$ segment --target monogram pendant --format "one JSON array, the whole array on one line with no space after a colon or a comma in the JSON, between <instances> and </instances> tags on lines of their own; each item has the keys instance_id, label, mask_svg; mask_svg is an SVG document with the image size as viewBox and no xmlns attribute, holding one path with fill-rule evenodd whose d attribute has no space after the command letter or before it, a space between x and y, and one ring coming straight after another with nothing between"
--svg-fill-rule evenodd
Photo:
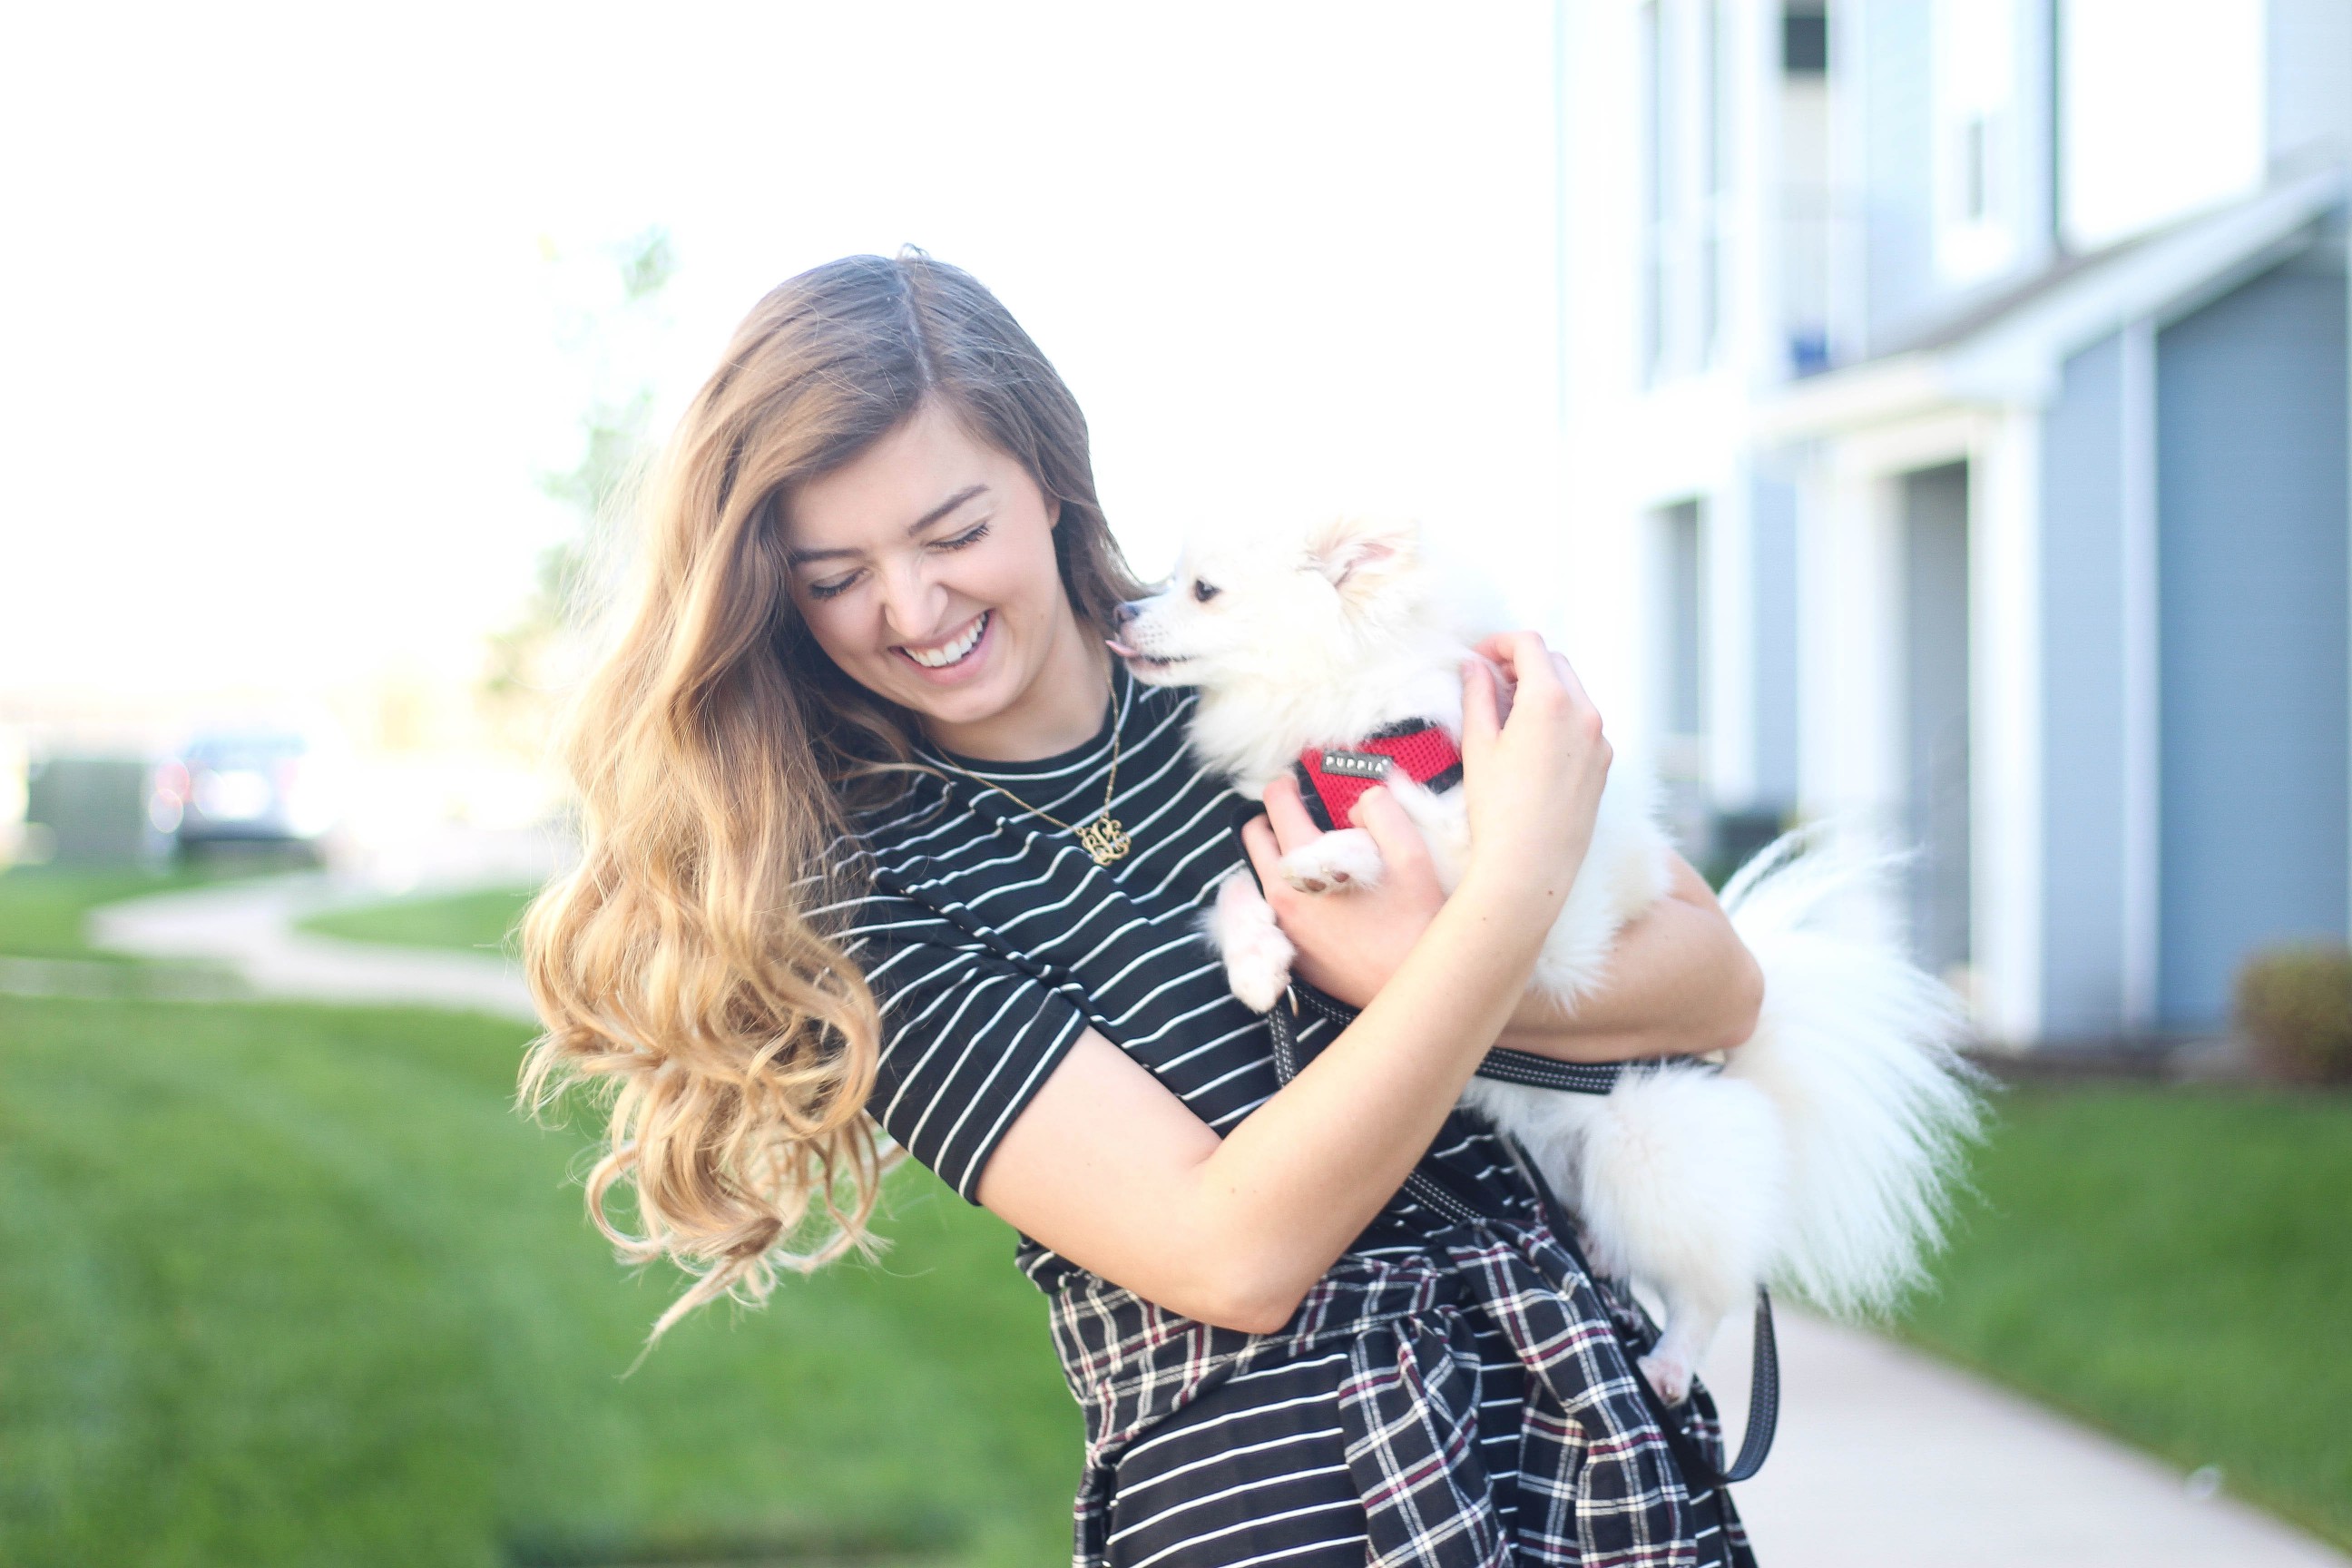
<instances>
[{"instance_id":1,"label":"monogram pendant","mask_svg":"<svg viewBox=\"0 0 2352 1568\"><path fill-rule=\"evenodd\" d=\"M1097 866L1107 868L1126 856L1131 847L1130 840L1119 823L1106 814L1078 830L1079 840Z\"/></svg>"}]
</instances>

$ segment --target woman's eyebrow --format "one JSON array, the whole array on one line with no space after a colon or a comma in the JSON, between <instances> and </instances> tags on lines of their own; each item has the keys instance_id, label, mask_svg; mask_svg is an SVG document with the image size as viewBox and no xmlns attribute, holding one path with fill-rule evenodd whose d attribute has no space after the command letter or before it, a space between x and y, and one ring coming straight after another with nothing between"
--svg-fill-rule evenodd
<instances>
[{"instance_id":1,"label":"woman's eyebrow","mask_svg":"<svg viewBox=\"0 0 2352 1568\"><path fill-rule=\"evenodd\" d=\"M974 483L956 492L909 524L905 532L911 538L973 499L987 492L989 487L983 483ZM787 549L786 565L793 566L817 560L856 555L861 552L846 547L812 549Z\"/></svg>"}]
</instances>

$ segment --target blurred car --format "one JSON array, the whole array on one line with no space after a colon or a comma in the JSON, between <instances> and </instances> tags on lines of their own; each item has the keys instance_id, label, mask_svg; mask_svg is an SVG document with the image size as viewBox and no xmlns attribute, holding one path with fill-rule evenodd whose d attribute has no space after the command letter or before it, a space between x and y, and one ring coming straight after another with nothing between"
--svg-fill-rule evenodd
<instances>
[{"instance_id":1,"label":"blurred car","mask_svg":"<svg viewBox=\"0 0 2352 1568\"><path fill-rule=\"evenodd\" d=\"M243 730L200 733L153 771L148 815L152 827L184 846L227 842L311 844L337 825L344 807L345 771L331 750L315 738L296 731Z\"/></svg>"}]
</instances>

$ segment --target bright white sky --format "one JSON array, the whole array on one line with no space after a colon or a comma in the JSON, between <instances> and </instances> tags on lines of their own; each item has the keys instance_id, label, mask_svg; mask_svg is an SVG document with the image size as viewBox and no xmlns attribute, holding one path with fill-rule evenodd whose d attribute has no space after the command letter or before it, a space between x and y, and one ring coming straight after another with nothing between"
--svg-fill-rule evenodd
<instances>
[{"instance_id":1,"label":"bright white sky","mask_svg":"<svg viewBox=\"0 0 2352 1568\"><path fill-rule=\"evenodd\" d=\"M709 368L731 323L772 282L826 258L916 242L987 280L1056 360L1091 416L1105 496L1141 569L1159 570L1183 522L1251 496L1417 507L1510 537L1551 510L1556 343L1550 5L900 4L236 8L34 6L14 16L0 73L0 191L8 229L0 281L0 688L190 692L248 683L311 690L391 668L462 677L526 592L535 554L571 523L534 479L571 462L592 368L560 341L562 309L604 247L652 223L669 226L680 259L657 382L673 408Z\"/></svg>"}]
</instances>

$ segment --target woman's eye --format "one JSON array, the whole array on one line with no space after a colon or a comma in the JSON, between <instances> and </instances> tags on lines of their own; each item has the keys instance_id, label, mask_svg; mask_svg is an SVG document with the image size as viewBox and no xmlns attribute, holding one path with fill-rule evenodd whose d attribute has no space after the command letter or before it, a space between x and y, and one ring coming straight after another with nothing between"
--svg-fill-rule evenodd
<instances>
[{"instance_id":1,"label":"woman's eye","mask_svg":"<svg viewBox=\"0 0 2352 1568\"><path fill-rule=\"evenodd\" d=\"M856 582L857 575L854 574L848 576L829 582L810 583L807 591L812 598L819 601L830 599L843 593Z\"/></svg>"},{"instance_id":2,"label":"woman's eye","mask_svg":"<svg viewBox=\"0 0 2352 1568\"><path fill-rule=\"evenodd\" d=\"M1203 580L1195 579L1192 587L1192 594L1197 602L1205 604L1215 597L1222 592L1221 588Z\"/></svg>"},{"instance_id":3,"label":"woman's eye","mask_svg":"<svg viewBox=\"0 0 2352 1568\"><path fill-rule=\"evenodd\" d=\"M961 549L976 542L990 531L989 523L982 523L960 535L938 542L938 548L949 550Z\"/></svg>"}]
</instances>

